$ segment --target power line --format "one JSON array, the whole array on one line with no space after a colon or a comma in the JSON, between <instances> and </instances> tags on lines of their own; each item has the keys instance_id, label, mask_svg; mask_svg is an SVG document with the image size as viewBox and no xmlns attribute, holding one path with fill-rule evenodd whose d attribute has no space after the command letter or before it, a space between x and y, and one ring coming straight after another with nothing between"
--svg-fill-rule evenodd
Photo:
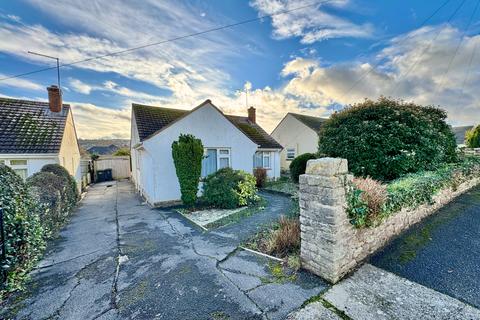
<instances>
[{"instance_id":1,"label":"power line","mask_svg":"<svg viewBox=\"0 0 480 320\"><path fill-rule=\"evenodd\" d=\"M379 61L362 76L344 93L339 100L340 102L346 96L359 84L371 73L380 65L382 61ZM442 9L452 0L447 0L439 6L435 11L422 22L418 28L421 28L429 21ZM403 41L405 41L411 37L411 33L410 35L403 39ZM467 0L463 0L464 2Z\"/></svg>"},{"instance_id":2,"label":"power line","mask_svg":"<svg viewBox=\"0 0 480 320\"><path fill-rule=\"evenodd\" d=\"M399 87L401 82L400 81L407 77L420 61L421 58L429 51L433 44L436 41L443 30L439 28L439 29L435 36L424 49L417 57L412 65L408 68L406 73L400 76L397 80L397 84L394 86L393 91L391 91L390 95L394 95ZM466 0L463 0L450 16L448 20L447 19L447 23L450 23L453 18L454 18L461 8L465 4Z\"/></svg>"},{"instance_id":3,"label":"power line","mask_svg":"<svg viewBox=\"0 0 480 320\"><path fill-rule=\"evenodd\" d=\"M447 78L447 74L448 74L450 70L454 60L457 55L462 44L466 34L470 27L473 20L473 18L477 10L480 3L480 0L477 0L476 6L475 7L471 15L468 23L466 28L462 34L459 42L455 50L454 54L450 60L447 68L444 74L438 90L440 91L443 87L445 83Z\"/></svg>"},{"instance_id":4,"label":"power line","mask_svg":"<svg viewBox=\"0 0 480 320\"><path fill-rule=\"evenodd\" d=\"M65 67L113 56L119 55L154 46L197 36L234 27L258 21L267 18L289 13L311 7L331 2L339 1L341 0L325 0L321 1L316 1L307 5L302 6L286 10L280 11L276 13L264 15L254 18L241 21L234 23L213 28L189 34L168 39L135 47L109 53L64 64L60 64L60 67ZM29 75L54 69L58 67L49 67L47 68L39 69L32 71L11 76L3 78L0 78L0 81L21 77Z\"/></svg>"}]
</instances>

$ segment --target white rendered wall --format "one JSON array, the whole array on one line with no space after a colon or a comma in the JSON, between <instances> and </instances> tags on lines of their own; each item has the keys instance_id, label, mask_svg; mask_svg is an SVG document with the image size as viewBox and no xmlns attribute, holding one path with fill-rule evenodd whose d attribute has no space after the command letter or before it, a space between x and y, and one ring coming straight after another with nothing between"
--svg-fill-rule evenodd
<instances>
[{"instance_id":1,"label":"white rendered wall","mask_svg":"<svg viewBox=\"0 0 480 320\"><path fill-rule=\"evenodd\" d=\"M181 134L192 134L201 140L205 148L231 148L231 168L239 170L243 170L249 173L253 173L253 156L258 146L246 136L217 110L211 104L206 104L168 127L155 136L143 141L143 149L141 153L141 177L139 178L143 194L149 203L154 204L162 202L179 200L181 196L180 189L171 153L171 144L178 139Z\"/></svg>"}]
</instances>

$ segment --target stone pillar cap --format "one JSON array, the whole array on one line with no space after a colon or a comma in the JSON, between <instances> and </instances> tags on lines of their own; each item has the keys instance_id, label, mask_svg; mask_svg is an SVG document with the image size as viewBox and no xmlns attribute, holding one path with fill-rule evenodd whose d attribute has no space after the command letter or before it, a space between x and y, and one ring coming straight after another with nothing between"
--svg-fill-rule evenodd
<instances>
[{"instance_id":1,"label":"stone pillar cap","mask_svg":"<svg viewBox=\"0 0 480 320\"><path fill-rule=\"evenodd\" d=\"M324 158L308 160L305 174L313 175L332 176L343 174L348 174L348 164L347 159L326 157Z\"/></svg>"}]
</instances>

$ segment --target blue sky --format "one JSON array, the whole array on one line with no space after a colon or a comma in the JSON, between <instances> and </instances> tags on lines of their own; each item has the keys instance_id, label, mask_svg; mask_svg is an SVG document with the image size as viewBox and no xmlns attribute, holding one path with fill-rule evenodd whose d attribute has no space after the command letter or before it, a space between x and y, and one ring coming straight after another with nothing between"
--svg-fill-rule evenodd
<instances>
[{"instance_id":1,"label":"blue sky","mask_svg":"<svg viewBox=\"0 0 480 320\"><path fill-rule=\"evenodd\" d=\"M257 108L258 120L270 132L288 111L326 117L346 104L385 95L425 104L439 105L449 112L449 122L454 125L479 123L480 117L478 103L480 60L480 47L477 53L480 10L475 11L478 0L450 0L424 26L420 24L446 1L414 1L318 0L315 6L229 29L151 47L130 53L62 68L61 72L64 100L72 105L79 136L84 138L129 137L130 106L132 102L190 109L209 98L226 113L246 114L244 87L249 89L249 103ZM179 36L315 3L307 0L195 1L148 0L137 3L128 0L100 1L59 0L52 2L37 0L2 1L0 8L0 78L50 66L53 61L28 54L29 50L60 57L62 62L66 63ZM24 77L0 81L0 96L46 100L46 86L56 83L56 71L52 70Z\"/></svg>"}]
</instances>

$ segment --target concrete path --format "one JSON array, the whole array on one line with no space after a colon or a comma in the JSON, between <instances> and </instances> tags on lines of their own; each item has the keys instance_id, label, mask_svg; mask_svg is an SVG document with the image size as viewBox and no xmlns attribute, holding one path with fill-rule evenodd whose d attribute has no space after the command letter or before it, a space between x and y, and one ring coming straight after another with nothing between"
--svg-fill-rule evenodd
<instances>
[{"instance_id":1,"label":"concrete path","mask_svg":"<svg viewBox=\"0 0 480 320\"><path fill-rule=\"evenodd\" d=\"M264 212L248 217L238 223L205 233L195 227L178 213L172 211L151 209L141 203L128 182L98 184L92 187L68 226L61 233L60 238L51 243L44 260L32 274L32 279L24 293L12 296L2 308L0 317L22 319L281 319L298 307L307 299L325 290L327 286L322 280L302 271L295 279L283 278L272 275L270 270L275 262L237 248L241 242L284 213L290 204L289 198L265 194L269 205Z\"/></svg>"},{"instance_id":2,"label":"concrete path","mask_svg":"<svg viewBox=\"0 0 480 320\"><path fill-rule=\"evenodd\" d=\"M434 215L405 233L371 259L373 265L430 288L461 300L480 309L480 193L480 188L476 188L462 195Z\"/></svg>"}]
</instances>

